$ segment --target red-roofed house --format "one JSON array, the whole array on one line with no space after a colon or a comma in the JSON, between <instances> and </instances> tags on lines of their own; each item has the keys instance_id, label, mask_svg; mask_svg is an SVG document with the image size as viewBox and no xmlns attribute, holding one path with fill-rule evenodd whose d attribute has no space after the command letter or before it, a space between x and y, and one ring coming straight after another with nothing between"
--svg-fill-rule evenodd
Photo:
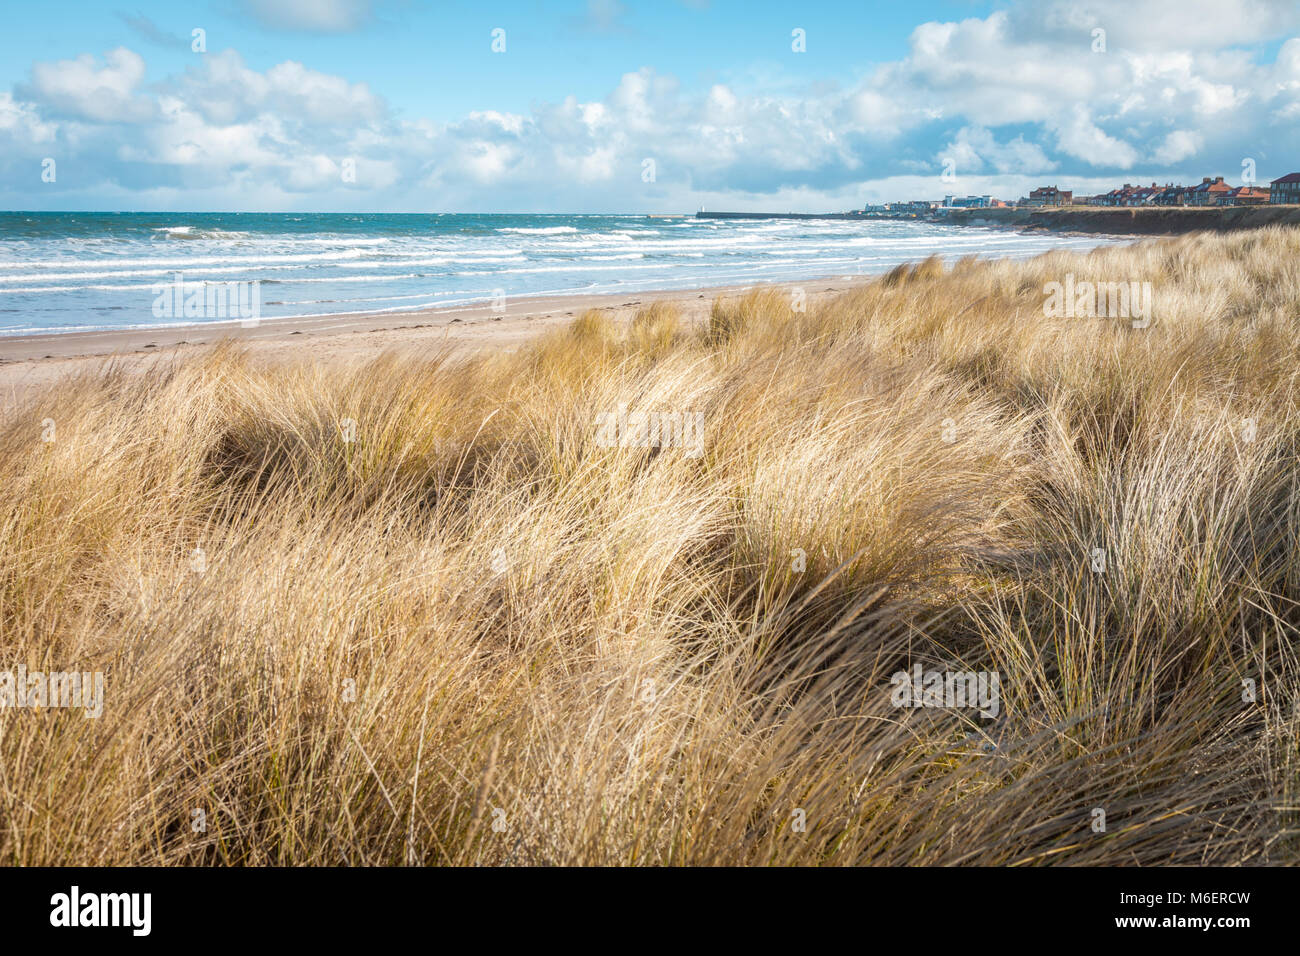
<instances>
[{"instance_id":1,"label":"red-roofed house","mask_svg":"<svg viewBox=\"0 0 1300 956\"><path fill-rule=\"evenodd\" d=\"M1234 189L1220 203L1224 205L1241 206L1250 205L1261 205L1270 203L1270 190L1262 187L1242 186Z\"/></svg>"},{"instance_id":2,"label":"red-roofed house","mask_svg":"<svg viewBox=\"0 0 1300 956\"><path fill-rule=\"evenodd\" d=\"M1155 199L1163 190L1153 182L1150 187L1138 187L1132 191L1129 204L1133 206L1143 206L1153 204Z\"/></svg>"},{"instance_id":3,"label":"red-roofed house","mask_svg":"<svg viewBox=\"0 0 1300 956\"><path fill-rule=\"evenodd\" d=\"M1200 184L1191 188L1187 205L1195 206L1212 206L1222 204L1222 200L1230 194L1233 188L1224 182L1224 177L1220 176L1214 178L1204 177Z\"/></svg>"},{"instance_id":4,"label":"red-roofed house","mask_svg":"<svg viewBox=\"0 0 1300 956\"><path fill-rule=\"evenodd\" d=\"M1099 205L1126 207L1132 207L1150 205L1162 191L1154 182L1150 187L1136 186L1126 183L1123 187L1097 197Z\"/></svg>"},{"instance_id":5,"label":"red-roofed house","mask_svg":"<svg viewBox=\"0 0 1300 956\"><path fill-rule=\"evenodd\" d=\"M1041 206L1054 206L1071 205L1073 197L1072 191L1063 191L1054 186L1045 186L1032 190L1026 200L1022 201L1022 205Z\"/></svg>"},{"instance_id":6,"label":"red-roofed house","mask_svg":"<svg viewBox=\"0 0 1300 956\"><path fill-rule=\"evenodd\" d=\"M1122 188L1114 189L1097 197L1099 201L1098 204L1108 206L1119 206L1125 204L1125 200L1132 190L1131 184L1125 184Z\"/></svg>"}]
</instances>

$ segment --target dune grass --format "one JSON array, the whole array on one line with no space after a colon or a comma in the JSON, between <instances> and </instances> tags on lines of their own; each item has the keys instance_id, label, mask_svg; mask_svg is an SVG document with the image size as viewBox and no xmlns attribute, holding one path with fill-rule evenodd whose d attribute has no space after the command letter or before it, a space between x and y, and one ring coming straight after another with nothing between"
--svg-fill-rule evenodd
<instances>
[{"instance_id":1,"label":"dune grass","mask_svg":"<svg viewBox=\"0 0 1300 956\"><path fill-rule=\"evenodd\" d=\"M409 352L354 367L259 366L231 346L141 374L109 369L50 388L0 424L0 667L104 672L103 716L45 708L0 709L0 861L9 864L803 864L1278 864L1298 859L1300 685L1296 633L1300 595L1300 229L1271 229L1042 256L1029 262L927 261L801 311L779 290L719 302L698 329L659 304L624 326L596 312L518 352L471 358ZM1157 321L1143 329L1120 317L1046 319L1043 287L1064 279L1152 282ZM994 718L969 708L895 707L890 676L914 667L998 673L1001 701ZM596 416L621 408L703 415L703 451L596 442Z\"/></svg>"}]
</instances>

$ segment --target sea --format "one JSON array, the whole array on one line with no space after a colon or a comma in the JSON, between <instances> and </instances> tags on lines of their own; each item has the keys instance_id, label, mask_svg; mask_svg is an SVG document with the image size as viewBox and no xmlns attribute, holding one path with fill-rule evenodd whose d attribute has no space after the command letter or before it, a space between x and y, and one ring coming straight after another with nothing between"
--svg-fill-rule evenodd
<instances>
[{"instance_id":1,"label":"sea","mask_svg":"<svg viewBox=\"0 0 1300 956\"><path fill-rule=\"evenodd\" d=\"M691 217L654 218L643 215L531 215L283 213L0 212L0 335L157 327L223 319L157 307L168 287L187 289L219 283L255 283L261 319L446 309L546 295L636 292L878 274L930 255L1028 258L1054 248L1088 249L1120 239L893 220L716 220Z\"/></svg>"}]
</instances>

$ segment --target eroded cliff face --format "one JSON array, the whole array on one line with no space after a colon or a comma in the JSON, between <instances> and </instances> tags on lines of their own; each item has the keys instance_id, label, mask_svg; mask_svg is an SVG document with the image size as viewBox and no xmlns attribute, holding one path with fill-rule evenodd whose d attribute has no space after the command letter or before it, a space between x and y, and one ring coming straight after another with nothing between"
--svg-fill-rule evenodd
<instances>
[{"instance_id":1,"label":"eroded cliff face","mask_svg":"<svg viewBox=\"0 0 1300 956\"><path fill-rule=\"evenodd\" d=\"M1300 205L1269 205L1271 206L1110 208L1106 207L1015 209L974 209L954 211L946 218L954 224L977 225L1004 225L1030 229L1116 234L1166 235L1199 230L1227 231L1273 225L1300 225Z\"/></svg>"}]
</instances>

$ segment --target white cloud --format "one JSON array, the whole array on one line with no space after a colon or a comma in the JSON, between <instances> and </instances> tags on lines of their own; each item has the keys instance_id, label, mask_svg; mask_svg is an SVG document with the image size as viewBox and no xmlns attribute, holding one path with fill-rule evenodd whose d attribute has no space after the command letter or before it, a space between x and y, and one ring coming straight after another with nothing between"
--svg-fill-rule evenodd
<instances>
[{"instance_id":1,"label":"white cloud","mask_svg":"<svg viewBox=\"0 0 1300 956\"><path fill-rule=\"evenodd\" d=\"M145 74L144 59L131 50L119 47L105 54L105 64L101 68L93 56L86 54L72 60L36 64L32 67L30 84L20 90L22 94L40 107L46 113L102 122L124 123L141 122L153 114L152 101L136 92Z\"/></svg>"},{"instance_id":2,"label":"white cloud","mask_svg":"<svg viewBox=\"0 0 1300 956\"><path fill-rule=\"evenodd\" d=\"M1171 165L1193 156L1201 149L1202 137L1194 131L1178 130L1169 133L1155 151L1152 158L1161 165Z\"/></svg>"},{"instance_id":3,"label":"white cloud","mask_svg":"<svg viewBox=\"0 0 1300 956\"><path fill-rule=\"evenodd\" d=\"M359 125L379 121L387 111L383 101L372 93L365 83L351 83L340 77L311 70L294 61L283 62L262 73L247 68L237 52L229 50L204 56L201 68L190 72L177 84L176 92L214 123L231 123L261 112L272 112L308 125Z\"/></svg>"},{"instance_id":4,"label":"white cloud","mask_svg":"<svg viewBox=\"0 0 1300 956\"><path fill-rule=\"evenodd\" d=\"M37 147L54 142L57 130L56 124L42 120L34 107L15 101L10 93L0 93L0 134L4 134L8 144L13 148L18 148L24 145Z\"/></svg>"},{"instance_id":5,"label":"white cloud","mask_svg":"<svg viewBox=\"0 0 1300 956\"><path fill-rule=\"evenodd\" d=\"M999 142L990 130L980 127L963 127L941 152L938 158L940 165L944 159L952 159L959 174L995 172L1001 174L1038 174L1056 169L1056 164L1046 154L1040 145L1026 141L1022 134L1006 142Z\"/></svg>"},{"instance_id":6,"label":"white cloud","mask_svg":"<svg viewBox=\"0 0 1300 956\"><path fill-rule=\"evenodd\" d=\"M1058 148L1068 155L1081 160L1093 166L1113 166L1123 169L1129 169L1137 162L1138 153L1132 146L1106 133L1093 122L1086 106L1076 104L1063 121L1053 121L1050 125L1055 128Z\"/></svg>"}]
</instances>

